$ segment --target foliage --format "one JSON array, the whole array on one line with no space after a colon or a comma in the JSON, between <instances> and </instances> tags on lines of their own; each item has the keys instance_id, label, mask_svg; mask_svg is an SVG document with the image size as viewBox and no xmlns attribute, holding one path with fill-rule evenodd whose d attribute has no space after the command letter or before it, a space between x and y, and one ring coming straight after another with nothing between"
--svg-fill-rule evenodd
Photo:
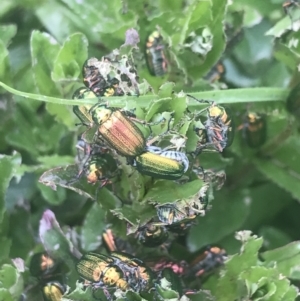
<instances>
[{"instance_id":1,"label":"foliage","mask_svg":"<svg viewBox=\"0 0 300 301\"><path fill-rule=\"evenodd\" d=\"M184 260L190 262L194 254L207 244L220 244L230 254L223 267L200 283L187 283L197 289L197 293L180 296L178 287L162 281L155 284L159 299L224 300L296 300L300 278L298 261L299 253L299 201L300 197L299 126L297 111L285 107L290 88L296 87L299 81L299 7L289 7L289 15L284 14L281 1L236 0L231 3L221 0L198 1L194 0L120 1L75 1L71 0L29 1L3 0L0 7L0 153L0 243L0 300L18 300L24 291L28 300L41 300L41 281L30 276L28 268L32 254L46 250L56 259L63 260L65 281L68 287L64 300L94 300L93 291L84 289L74 266L81 253L96 251L106 253L102 239L103 231L111 226L116 236L131 243L138 257L166 256L165 250L141 247L134 235L139 226L147 223L156 212L153 203L164 204L193 196L203 185L191 171L189 182L180 186L168 180L154 180L137 172L120 157L122 176L116 187L108 186L99 190L97 185L90 185L82 178L71 184L78 174L78 167L75 161L77 137L86 129L74 125L79 122L72 110L72 106L82 104L82 100L71 99L75 90L82 86L82 66L88 57L101 58L116 49L133 58L138 71L140 96L101 97L101 101L108 102L111 107L133 109L138 118L151 122L174 117L174 128L180 124L180 134L187 137L186 152L195 151L196 139L193 122L188 116L206 107L187 97L186 93L230 107L236 130L233 144L221 154L204 152L197 157L205 170L226 171L226 182L221 191L210 191L211 209L204 217L197 217L197 223L183 236L175 237L166 254L179 261ZM158 28L167 47L168 73L161 77L150 76L145 60L145 42L149 34ZM245 115L249 110L265 115L267 128L266 142L258 148L251 148L247 145ZM210 82L206 76L220 60L227 70L218 81ZM140 41L136 46L129 37L131 27L137 30ZM153 126L153 134L161 134L167 127L166 122L161 126ZM142 300L138 294L129 291L126 299ZM95 104L99 99L85 99L84 104ZM147 300L153 298L153 293L142 297ZM145 136L150 134L141 127Z\"/></svg>"}]
</instances>

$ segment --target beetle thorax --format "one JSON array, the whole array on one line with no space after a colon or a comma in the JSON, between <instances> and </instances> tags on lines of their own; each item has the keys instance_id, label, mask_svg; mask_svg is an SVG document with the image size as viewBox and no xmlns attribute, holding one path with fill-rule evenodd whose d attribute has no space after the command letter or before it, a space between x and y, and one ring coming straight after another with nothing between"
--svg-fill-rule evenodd
<instances>
[{"instance_id":1,"label":"beetle thorax","mask_svg":"<svg viewBox=\"0 0 300 301\"><path fill-rule=\"evenodd\" d=\"M95 114L94 114L93 118L98 124L102 124L108 120L111 116L112 114L112 110L104 108L100 110L96 110Z\"/></svg>"}]
</instances>

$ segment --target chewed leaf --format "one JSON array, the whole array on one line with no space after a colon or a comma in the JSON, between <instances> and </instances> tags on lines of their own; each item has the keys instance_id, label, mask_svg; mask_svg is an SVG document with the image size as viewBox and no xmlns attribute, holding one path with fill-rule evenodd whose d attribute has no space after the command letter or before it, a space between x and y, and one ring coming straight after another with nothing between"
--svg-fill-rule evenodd
<instances>
[{"instance_id":1,"label":"chewed leaf","mask_svg":"<svg viewBox=\"0 0 300 301\"><path fill-rule=\"evenodd\" d=\"M200 180L194 180L194 181L181 185L176 184L178 183L167 181L157 181L149 191L144 198L144 200L150 203L157 204L161 204L172 203L179 200L186 199L198 193L202 186L203 186L203 182Z\"/></svg>"},{"instance_id":2,"label":"chewed leaf","mask_svg":"<svg viewBox=\"0 0 300 301\"><path fill-rule=\"evenodd\" d=\"M135 233L140 225L143 225L147 223L156 213L154 206L147 205L143 204L137 205L136 203L135 207L127 205L126 205L121 208L117 208L111 211L114 215L118 217L119 219L127 221L129 225L127 229L127 235L131 233Z\"/></svg>"},{"instance_id":3,"label":"chewed leaf","mask_svg":"<svg viewBox=\"0 0 300 301\"><path fill-rule=\"evenodd\" d=\"M57 185L74 191L81 195L85 196L89 198L96 199L96 194L98 187L97 185L92 185L88 184L85 178L76 176L79 174L79 169L77 165L73 164L74 165L69 165L61 167L54 168L47 171L43 173L43 175L39 178L39 182L45 185L50 187L55 191Z\"/></svg>"}]
</instances>

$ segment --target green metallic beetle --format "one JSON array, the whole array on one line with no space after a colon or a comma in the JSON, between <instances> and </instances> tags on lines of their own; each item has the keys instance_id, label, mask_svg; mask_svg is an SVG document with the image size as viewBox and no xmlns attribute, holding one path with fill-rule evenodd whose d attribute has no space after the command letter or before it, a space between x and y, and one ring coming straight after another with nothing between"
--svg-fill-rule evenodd
<instances>
[{"instance_id":1,"label":"green metallic beetle","mask_svg":"<svg viewBox=\"0 0 300 301\"><path fill-rule=\"evenodd\" d=\"M166 242L169 236L168 232L165 226L160 225L154 222L150 222L143 226L138 229L137 236L138 241L142 244L147 247L156 247Z\"/></svg>"},{"instance_id":2,"label":"green metallic beetle","mask_svg":"<svg viewBox=\"0 0 300 301\"><path fill-rule=\"evenodd\" d=\"M100 185L98 189L104 186L109 183L111 179L115 177L119 172L117 163L115 159L111 155L106 147L101 145L95 144L90 144L86 142L82 139L79 139L76 145L78 155L77 156L77 162L79 170L77 177L77 179L81 178L84 175L88 183L93 184L100 182Z\"/></svg>"},{"instance_id":3,"label":"green metallic beetle","mask_svg":"<svg viewBox=\"0 0 300 301\"><path fill-rule=\"evenodd\" d=\"M84 255L79 261L76 266L77 271L81 277L88 281L87 285L90 285L95 288L101 288L114 287L125 291L131 288L137 292L144 291L150 289L152 285L152 273L149 268L144 265L143 262L125 253L113 252L108 256L91 252Z\"/></svg>"},{"instance_id":4,"label":"green metallic beetle","mask_svg":"<svg viewBox=\"0 0 300 301\"><path fill-rule=\"evenodd\" d=\"M88 183L95 184L95 183L100 181L101 183L101 187L108 183L110 179L114 175L115 175L118 170L117 165L114 159L108 154L92 154L84 167L84 172Z\"/></svg>"},{"instance_id":5,"label":"green metallic beetle","mask_svg":"<svg viewBox=\"0 0 300 301\"><path fill-rule=\"evenodd\" d=\"M47 278L50 275L60 273L60 268L59 261L53 259L48 253L44 252L40 252L35 254L34 254L31 259L29 267L30 274L35 277L43 278Z\"/></svg>"},{"instance_id":6,"label":"green metallic beetle","mask_svg":"<svg viewBox=\"0 0 300 301\"><path fill-rule=\"evenodd\" d=\"M144 262L126 253L118 252L112 252L109 256L115 260L114 264L118 266L123 272L126 276L126 280L130 285L136 292L144 291L148 291L153 285L152 280L153 282L153 277L152 272L144 263Z\"/></svg>"},{"instance_id":7,"label":"green metallic beetle","mask_svg":"<svg viewBox=\"0 0 300 301\"><path fill-rule=\"evenodd\" d=\"M74 105L73 107L73 111L83 124L88 126L92 126L93 122L92 117L89 112L90 108L94 105L84 104L82 105ZM81 87L75 91L72 97L74 99L97 99L97 98L96 94L92 91L84 87Z\"/></svg>"},{"instance_id":8,"label":"green metallic beetle","mask_svg":"<svg viewBox=\"0 0 300 301\"><path fill-rule=\"evenodd\" d=\"M171 180L175 180L180 179L187 170L189 166L189 161L184 153L172 151L164 151L160 153L155 153L148 151L134 158L133 165L140 173L156 178L163 179Z\"/></svg>"},{"instance_id":9,"label":"green metallic beetle","mask_svg":"<svg viewBox=\"0 0 300 301\"><path fill-rule=\"evenodd\" d=\"M60 283L57 281L53 281L45 284L42 289L45 300L50 301L61 301L62 297L65 292L66 291L64 286Z\"/></svg>"},{"instance_id":10,"label":"green metallic beetle","mask_svg":"<svg viewBox=\"0 0 300 301\"><path fill-rule=\"evenodd\" d=\"M125 113L120 110L106 107L107 105L99 103L90 108L89 113L92 117L93 122L98 125L98 133L101 137L111 148L115 150L121 155L128 157L135 157L141 155L145 151L146 147L146 140L141 131L129 117L127 117Z\"/></svg>"},{"instance_id":11,"label":"green metallic beetle","mask_svg":"<svg viewBox=\"0 0 300 301\"><path fill-rule=\"evenodd\" d=\"M161 205L156 206L158 218L162 224L166 226L169 230L175 230L178 228L184 230L189 227L197 216L204 216L206 212L208 205L208 194L209 184L205 183L197 193L189 198L180 200L174 203Z\"/></svg>"},{"instance_id":12,"label":"green metallic beetle","mask_svg":"<svg viewBox=\"0 0 300 301\"><path fill-rule=\"evenodd\" d=\"M165 48L161 34L156 30L149 35L146 42L146 60L149 71L151 75L156 76L162 76L166 74L168 70L168 61L167 61L165 52Z\"/></svg>"},{"instance_id":13,"label":"green metallic beetle","mask_svg":"<svg viewBox=\"0 0 300 301\"><path fill-rule=\"evenodd\" d=\"M124 291L129 289L130 287L128 283L124 278L124 275L122 271L118 266L114 265L114 260L108 256L101 254L94 253L90 252L82 256L82 257L77 264L76 267L78 273L82 278L86 280L85 284L94 288L107 288L113 287L118 288Z\"/></svg>"},{"instance_id":14,"label":"green metallic beetle","mask_svg":"<svg viewBox=\"0 0 300 301\"><path fill-rule=\"evenodd\" d=\"M201 277L203 278L209 275L213 272L218 268L223 265L225 260L227 259L227 255L226 250L218 246L213 245L213 246L208 245L204 247L199 251L195 255L193 260L189 264L189 268L186 272L186 277L190 278Z\"/></svg>"},{"instance_id":15,"label":"green metallic beetle","mask_svg":"<svg viewBox=\"0 0 300 301\"><path fill-rule=\"evenodd\" d=\"M244 131L246 142L250 148L257 148L261 146L265 143L267 134L267 125L265 116L261 114L253 112L249 112L246 117L246 121L244 125Z\"/></svg>"},{"instance_id":16,"label":"green metallic beetle","mask_svg":"<svg viewBox=\"0 0 300 301\"><path fill-rule=\"evenodd\" d=\"M205 110L207 113L207 118L204 124L204 128L198 129L197 127L195 130L200 139L197 147L196 154L200 153L203 149L213 147L216 151L221 152L232 144L234 136L234 131L235 129L230 109L216 104L212 101L204 100L200 100L190 95L187 96L201 103L207 103L211 105L208 108L199 112L194 118L197 119Z\"/></svg>"}]
</instances>

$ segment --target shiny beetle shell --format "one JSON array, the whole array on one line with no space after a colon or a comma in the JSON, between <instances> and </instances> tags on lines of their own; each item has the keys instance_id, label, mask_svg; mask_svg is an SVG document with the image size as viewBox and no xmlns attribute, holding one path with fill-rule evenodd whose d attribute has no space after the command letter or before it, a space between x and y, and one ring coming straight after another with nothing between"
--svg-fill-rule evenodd
<instances>
[{"instance_id":1,"label":"shiny beetle shell","mask_svg":"<svg viewBox=\"0 0 300 301\"><path fill-rule=\"evenodd\" d=\"M126 280L133 289L138 292L141 291L145 291L149 289L152 285L152 274L150 269L139 259L135 258L128 254L119 252L113 252L109 255L116 260L115 264L122 270L126 278Z\"/></svg>"},{"instance_id":2,"label":"shiny beetle shell","mask_svg":"<svg viewBox=\"0 0 300 301\"><path fill-rule=\"evenodd\" d=\"M117 171L117 165L114 159L108 154L92 154L89 159L86 163L84 167L84 170L86 177L88 183L94 184L99 181L104 181L104 182L109 180L109 178L113 176L113 173Z\"/></svg>"},{"instance_id":3,"label":"shiny beetle shell","mask_svg":"<svg viewBox=\"0 0 300 301\"><path fill-rule=\"evenodd\" d=\"M55 281L51 282L48 282L43 288L43 294L46 300L49 301L61 301L63 295L65 291L65 289L59 282Z\"/></svg>"},{"instance_id":4,"label":"shiny beetle shell","mask_svg":"<svg viewBox=\"0 0 300 301\"><path fill-rule=\"evenodd\" d=\"M146 145L146 141L142 133L138 127L123 113L119 110L108 109L105 105L97 104L90 109L93 120L98 126L98 131L101 136L106 142L109 146L115 150L121 155L130 157L134 157L139 155L143 153L145 149Z\"/></svg>"},{"instance_id":5,"label":"shiny beetle shell","mask_svg":"<svg viewBox=\"0 0 300 301\"><path fill-rule=\"evenodd\" d=\"M209 184L205 183L197 193L189 198L180 200L174 203L170 204L166 204L157 206L157 214L160 221L165 224L170 225L178 223L184 220L190 220L194 219L197 215L205 215L205 211L208 205L208 194Z\"/></svg>"},{"instance_id":6,"label":"shiny beetle shell","mask_svg":"<svg viewBox=\"0 0 300 301\"><path fill-rule=\"evenodd\" d=\"M223 77L225 73L225 67L223 63L222 62L218 62L217 64L213 66L211 70L208 72L204 78L205 79L212 83L221 79L222 75Z\"/></svg>"},{"instance_id":7,"label":"shiny beetle shell","mask_svg":"<svg viewBox=\"0 0 300 301\"><path fill-rule=\"evenodd\" d=\"M155 223L148 223L138 229L138 237L137 237L140 243L147 247L156 247L166 242L169 236L168 232L165 226L159 225Z\"/></svg>"},{"instance_id":8,"label":"shiny beetle shell","mask_svg":"<svg viewBox=\"0 0 300 301\"><path fill-rule=\"evenodd\" d=\"M148 36L146 44L146 60L149 71L151 75L156 76L162 76L166 74L168 70L168 64L165 53L165 46L164 46L162 37L158 31L154 31Z\"/></svg>"},{"instance_id":9,"label":"shiny beetle shell","mask_svg":"<svg viewBox=\"0 0 300 301\"><path fill-rule=\"evenodd\" d=\"M88 281L93 283L101 281L101 278L104 274L108 267L110 267L114 261L110 257L100 254L90 252L82 256L82 257L79 261L76 266L77 271L81 277Z\"/></svg>"},{"instance_id":10,"label":"shiny beetle shell","mask_svg":"<svg viewBox=\"0 0 300 301\"><path fill-rule=\"evenodd\" d=\"M51 257L45 252L41 252L33 255L31 259L29 269L32 276L37 277L42 277L53 273L57 271L59 267L59 262L55 260Z\"/></svg>"},{"instance_id":11,"label":"shiny beetle shell","mask_svg":"<svg viewBox=\"0 0 300 301\"><path fill-rule=\"evenodd\" d=\"M92 117L89 112L89 111L92 106L92 105L85 104L83 105L74 105L73 107L73 111L83 124L91 126L93 123ZM97 98L97 96L90 90L84 87L77 89L74 93L72 98L75 99L86 99Z\"/></svg>"},{"instance_id":12,"label":"shiny beetle shell","mask_svg":"<svg viewBox=\"0 0 300 301\"><path fill-rule=\"evenodd\" d=\"M134 161L134 165L139 172L145 175L151 176L155 178L163 179L174 180L181 178L185 172L186 166L179 162L175 160L162 156L159 154L152 153L150 152L146 152L141 155L136 157Z\"/></svg>"},{"instance_id":13,"label":"shiny beetle shell","mask_svg":"<svg viewBox=\"0 0 300 301\"><path fill-rule=\"evenodd\" d=\"M113 267L110 267L105 270L103 275L101 279L102 283L102 285L120 288L120 289L124 291L129 289L130 288L129 284L124 278L124 276L120 268L116 266L111 266Z\"/></svg>"},{"instance_id":14,"label":"shiny beetle shell","mask_svg":"<svg viewBox=\"0 0 300 301\"><path fill-rule=\"evenodd\" d=\"M157 211L158 219L163 223L167 225L171 225L182 221L183 220L187 218L187 212L179 211L181 210L177 209L176 205L172 204L164 204L166 205L159 206L157 207ZM196 217L195 215L192 219Z\"/></svg>"},{"instance_id":15,"label":"shiny beetle shell","mask_svg":"<svg viewBox=\"0 0 300 301\"><path fill-rule=\"evenodd\" d=\"M86 173L87 182L90 183L94 184L98 181L102 180L105 178L105 174L103 171L103 165L107 162L104 162L101 158L97 158L95 159L91 159L88 164L88 168L85 173Z\"/></svg>"},{"instance_id":16,"label":"shiny beetle shell","mask_svg":"<svg viewBox=\"0 0 300 301\"><path fill-rule=\"evenodd\" d=\"M83 76L83 81L86 87L93 91L97 96L103 96L107 87L109 86L106 80L101 74L99 69L96 65L98 61L98 59L94 58L90 58L84 63L82 72Z\"/></svg>"},{"instance_id":17,"label":"shiny beetle shell","mask_svg":"<svg viewBox=\"0 0 300 301\"><path fill-rule=\"evenodd\" d=\"M190 263L190 268L188 271L188 276L193 277L198 277L208 275L216 269L222 265L227 257L226 251L223 249L217 246L206 246L201 250L199 255Z\"/></svg>"},{"instance_id":18,"label":"shiny beetle shell","mask_svg":"<svg viewBox=\"0 0 300 301\"><path fill-rule=\"evenodd\" d=\"M177 151L172 151L168 150L170 151L162 151L160 154L161 156L172 159L183 164L184 168L184 173L188 170L189 166L189 161L185 153Z\"/></svg>"},{"instance_id":19,"label":"shiny beetle shell","mask_svg":"<svg viewBox=\"0 0 300 301\"><path fill-rule=\"evenodd\" d=\"M112 286L120 288L121 290L125 290L129 289L129 285L124 279L123 274L121 269L114 265L114 259L104 255L90 252L84 255L77 264L76 267L78 274L84 279L91 285L96 288L99 287Z\"/></svg>"},{"instance_id":20,"label":"shiny beetle shell","mask_svg":"<svg viewBox=\"0 0 300 301\"><path fill-rule=\"evenodd\" d=\"M261 146L265 143L267 133L266 120L264 115L252 112L247 114L247 120L244 128L246 141L249 147L253 148L257 148Z\"/></svg>"},{"instance_id":21,"label":"shiny beetle shell","mask_svg":"<svg viewBox=\"0 0 300 301\"><path fill-rule=\"evenodd\" d=\"M234 126L233 121L229 112L230 110L227 108L222 107L218 105L212 105L209 109L208 107L207 121L205 122L205 126L207 133L208 142L212 144L218 152L222 152L225 148L230 146L232 144L234 136Z\"/></svg>"}]
</instances>

